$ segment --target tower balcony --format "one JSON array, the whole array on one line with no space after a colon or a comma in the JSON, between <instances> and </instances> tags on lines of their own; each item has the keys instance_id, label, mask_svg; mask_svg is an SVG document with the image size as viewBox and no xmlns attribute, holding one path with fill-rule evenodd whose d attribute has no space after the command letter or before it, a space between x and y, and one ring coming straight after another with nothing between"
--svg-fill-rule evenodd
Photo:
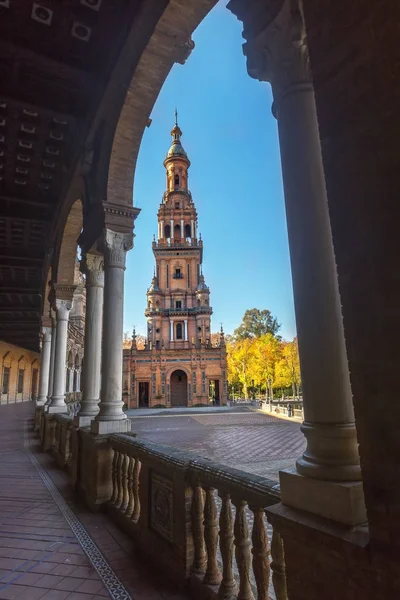
<instances>
[{"instance_id":1,"label":"tower balcony","mask_svg":"<svg viewBox=\"0 0 400 600\"><path fill-rule=\"evenodd\" d=\"M202 249L203 245L203 241L196 238L189 238L177 240L171 239L162 238L157 241L159 242L153 241L152 246L153 250L156 249L160 249L162 250L171 248L176 249L192 248L194 249L198 248Z\"/></svg>"},{"instance_id":2,"label":"tower balcony","mask_svg":"<svg viewBox=\"0 0 400 600\"><path fill-rule=\"evenodd\" d=\"M212 307L206 305L202 306L177 308L163 308L157 307L151 308L147 308L144 313L146 317L160 316L187 316L203 314L208 315L212 315Z\"/></svg>"}]
</instances>

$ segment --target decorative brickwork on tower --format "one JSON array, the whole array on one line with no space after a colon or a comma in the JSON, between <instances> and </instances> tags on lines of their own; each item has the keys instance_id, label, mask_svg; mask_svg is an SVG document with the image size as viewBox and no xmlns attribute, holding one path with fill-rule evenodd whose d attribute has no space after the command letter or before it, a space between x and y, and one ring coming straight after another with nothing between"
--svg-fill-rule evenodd
<instances>
[{"instance_id":1,"label":"decorative brickwork on tower","mask_svg":"<svg viewBox=\"0 0 400 600\"><path fill-rule=\"evenodd\" d=\"M172 133L172 144L164 161L166 172L166 188L158 212L158 237L152 241L156 265L152 282L147 292L147 339L144 349L137 349L135 332L132 341L132 349L124 351L124 397L129 407L161 407L207 405L212 401L216 404L226 404L227 394L226 350L222 328L218 347L211 345L211 319L210 292L202 272L203 243L198 232L197 213L188 185L188 170L191 164L180 141L182 133L177 122L177 113Z\"/></svg>"}]
</instances>

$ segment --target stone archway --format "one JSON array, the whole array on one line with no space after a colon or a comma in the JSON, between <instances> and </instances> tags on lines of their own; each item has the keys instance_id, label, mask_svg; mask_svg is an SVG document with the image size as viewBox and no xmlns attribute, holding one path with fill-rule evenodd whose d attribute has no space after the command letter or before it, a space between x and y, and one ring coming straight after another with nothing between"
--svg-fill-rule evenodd
<instances>
[{"instance_id":1,"label":"stone archway","mask_svg":"<svg viewBox=\"0 0 400 600\"><path fill-rule=\"evenodd\" d=\"M188 404L188 381L187 374L182 370L177 369L171 374L170 381L170 389L171 407L186 407Z\"/></svg>"}]
</instances>

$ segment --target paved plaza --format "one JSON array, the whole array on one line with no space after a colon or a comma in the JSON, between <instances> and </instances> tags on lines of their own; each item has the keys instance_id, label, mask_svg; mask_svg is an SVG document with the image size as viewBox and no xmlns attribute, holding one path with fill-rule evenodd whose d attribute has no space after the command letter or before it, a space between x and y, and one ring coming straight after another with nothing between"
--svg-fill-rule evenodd
<instances>
[{"instance_id":1,"label":"paved plaza","mask_svg":"<svg viewBox=\"0 0 400 600\"><path fill-rule=\"evenodd\" d=\"M300 430L300 423L275 417L250 408L233 408L202 411L195 409L170 413L163 411L159 413L147 411L139 416L135 416L135 411L129 411L129 415L132 420L132 430L142 439L162 444L181 448L226 465L264 476L277 481L279 469L294 467L295 459L305 450L305 439Z\"/></svg>"}]
</instances>

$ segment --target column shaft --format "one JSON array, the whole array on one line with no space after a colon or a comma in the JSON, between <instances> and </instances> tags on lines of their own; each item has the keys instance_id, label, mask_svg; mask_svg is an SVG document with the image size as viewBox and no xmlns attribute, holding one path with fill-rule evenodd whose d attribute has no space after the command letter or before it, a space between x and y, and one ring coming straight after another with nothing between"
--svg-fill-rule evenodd
<instances>
[{"instance_id":1,"label":"column shaft","mask_svg":"<svg viewBox=\"0 0 400 600\"><path fill-rule=\"evenodd\" d=\"M54 372L53 391L48 411L50 413L66 412L67 408L65 402L65 386L66 380L65 373L65 369L67 349L68 322L69 314L73 302L67 300L55 299L56 309L57 323L55 352L54 365Z\"/></svg>"},{"instance_id":2,"label":"column shaft","mask_svg":"<svg viewBox=\"0 0 400 600\"><path fill-rule=\"evenodd\" d=\"M308 63L305 31L300 11L289 0L285 0L273 22L246 43L244 48L250 75L271 82L274 99L273 111L278 121L278 125L293 283L293 289L302 377L305 420L302 430L307 439L307 449L297 462L297 472L312 478L342 481L360 480L361 476L355 426L335 258L333 247L314 95Z\"/></svg>"},{"instance_id":3,"label":"column shaft","mask_svg":"<svg viewBox=\"0 0 400 600\"><path fill-rule=\"evenodd\" d=\"M51 332L51 327L43 327L42 330L43 337L42 338L41 366L40 367L39 394L36 403L39 406L45 404L47 398L49 383L51 348L52 335Z\"/></svg>"},{"instance_id":4,"label":"column shaft","mask_svg":"<svg viewBox=\"0 0 400 600\"><path fill-rule=\"evenodd\" d=\"M56 344L56 337L57 333L56 324L56 319L55 315L51 317L52 322L51 335L50 363L49 370L48 388L46 406L48 406L51 402L51 398L53 393L54 371L55 352Z\"/></svg>"},{"instance_id":5,"label":"column shaft","mask_svg":"<svg viewBox=\"0 0 400 600\"><path fill-rule=\"evenodd\" d=\"M87 254L82 261L81 269L86 274L86 302L85 325L85 351L84 355L85 365L83 376L83 390L80 410L75 420L80 426L89 424L99 411L98 405L100 398L101 368L101 353L102 331L104 276L104 260L102 256ZM80 387L80 372L78 382Z\"/></svg>"},{"instance_id":6,"label":"column shaft","mask_svg":"<svg viewBox=\"0 0 400 600\"><path fill-rule=\"evenodd\" d=\"M130 430L130 423L122 409L123 405L122 395L123 353L123 309L124 277L126 253L132 246L133 234L126 234L105 230L104 241L104 297L102 361L101 396L99 407L99 412L92 423L92 432L97 433L108 433ZM87 362L85 359L85 371Z\"/></svg>"}]
</instances>

